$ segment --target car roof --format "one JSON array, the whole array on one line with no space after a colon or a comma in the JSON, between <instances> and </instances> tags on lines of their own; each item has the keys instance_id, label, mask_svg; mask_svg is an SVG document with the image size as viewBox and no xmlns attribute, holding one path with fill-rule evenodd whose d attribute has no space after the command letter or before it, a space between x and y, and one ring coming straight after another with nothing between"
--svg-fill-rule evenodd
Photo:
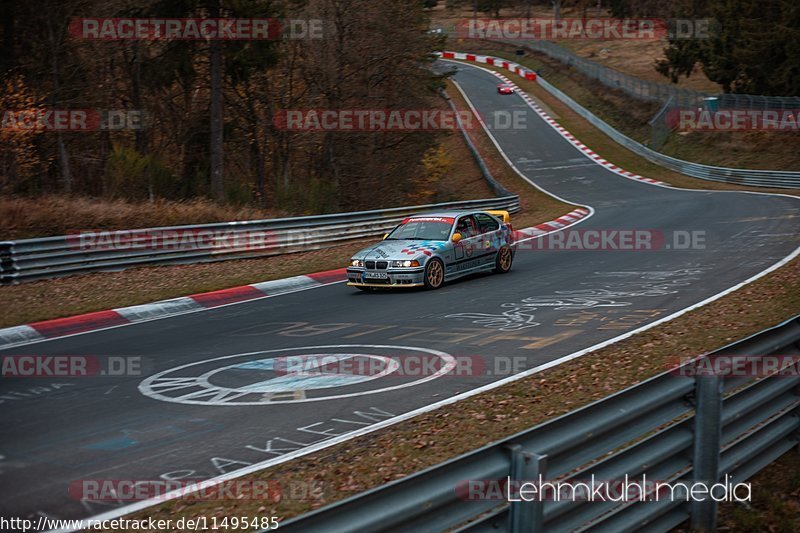
<instances>
[{"instance_id":1,"label":"car roof","mask_svg":"<svg viewBox=\"0 0 800 533\"><path fill-rule=\"evenodd\" d=\"M473 210L462 210L442 211L426 213L420 213L408 216L407 218L424 217L435 217L454 218L460 216L472 214L477 213L485 213L485 211L478 209Z\"/></svg>"}]
</instances>

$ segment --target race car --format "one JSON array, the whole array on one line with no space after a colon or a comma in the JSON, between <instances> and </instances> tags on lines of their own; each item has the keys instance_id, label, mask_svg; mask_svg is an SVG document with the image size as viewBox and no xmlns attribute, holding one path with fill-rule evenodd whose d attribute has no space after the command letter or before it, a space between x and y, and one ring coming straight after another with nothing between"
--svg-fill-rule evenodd
<instances>
[{"instance_id":1,"label":"race car","mask_svg":"<svg viewBox=\"0 0 800 533\"><path fill-rule=\"evenodd\" d=\"M472 273L492 271L498 273L507 273L511 269L516 249L513 230L509 222L509 214L504 211L480 211L466 210L414 215L406 218L378 243L363 249L353 255L347 268L348 285L363 290L370 290L378 288L402 288L423 287L427 289L438 289L446 282Z\"/></svg>"},{"instance_id":2,"label":"race car","mask_svg":"<svg viewBox=\"0 0 800 533\"><path fill-rule=\"evenodd\" d=\"M512 85L506 83L502 83L497 86L498 92L500 94L508 95L509 94L513 94L514 90Z\"/></svg>"}]
</instances>

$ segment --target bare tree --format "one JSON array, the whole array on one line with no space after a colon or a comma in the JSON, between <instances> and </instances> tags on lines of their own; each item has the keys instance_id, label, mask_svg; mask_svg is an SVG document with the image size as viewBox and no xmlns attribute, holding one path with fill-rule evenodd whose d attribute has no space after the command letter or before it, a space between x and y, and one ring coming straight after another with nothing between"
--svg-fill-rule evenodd
<instances>
[{"instance_id":1,"label":"bare tree","mask_svg":"<svg viewBox=\"0 0 800 533\"><path fill-rule=\"evenodd\" d=\"M222 75L222 60L221 45L219 41L212 39L210 43L210 74L211 80L210 125L210 174L212 194L217 201L225 201L225 196L223 167L224 163L224 137ZM209 14L211 18L220 18L220 7L219 0L209 0Z\"/></svg>"}]
</instances>

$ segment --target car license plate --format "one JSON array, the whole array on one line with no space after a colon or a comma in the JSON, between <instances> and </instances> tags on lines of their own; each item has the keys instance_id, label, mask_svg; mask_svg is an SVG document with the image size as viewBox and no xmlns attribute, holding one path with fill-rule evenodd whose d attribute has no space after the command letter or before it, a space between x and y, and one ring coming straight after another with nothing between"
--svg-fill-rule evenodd
<instances>
[{"instance_id":1,"label":"car license plate","mask_svg":"<svg viewBox=\"0 0 800 533\"><path fill-rule=\"evenodd\" d=\"M383 272L365 272L364 275L365 279L388 279L388 274Z\"/></svg>"}]
</instances>

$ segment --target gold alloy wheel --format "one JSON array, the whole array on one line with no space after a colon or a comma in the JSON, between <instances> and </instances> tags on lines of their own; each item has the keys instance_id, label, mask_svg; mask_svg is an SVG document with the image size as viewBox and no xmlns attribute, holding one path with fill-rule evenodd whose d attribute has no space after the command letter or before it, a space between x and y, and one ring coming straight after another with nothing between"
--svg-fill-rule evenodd
<instances>
[{"instance_id":1,"label":"gold alloy wheel","mask_svg":"<svg viewBox=\"0 0 800 533\"><path fill-rule=\"evenodd\" d=\"M444 274L442 264L440 261L435 260L431 260L429 265L427 271L426 277L428 286L432 288L436 288L440 286L443 280Z\"/></svg>"},{"instance_id":2,"label":"gold alloy wheel","mask_svg":"<svg viewBox=\"0 0 800 533\"><path fill-rule=\"evenodd\" d=\"M512 258L512 253L510 248L502 248L500 252L499 263L500 270L507 271L511 268Z\"/></svg>"}]
</instances>

